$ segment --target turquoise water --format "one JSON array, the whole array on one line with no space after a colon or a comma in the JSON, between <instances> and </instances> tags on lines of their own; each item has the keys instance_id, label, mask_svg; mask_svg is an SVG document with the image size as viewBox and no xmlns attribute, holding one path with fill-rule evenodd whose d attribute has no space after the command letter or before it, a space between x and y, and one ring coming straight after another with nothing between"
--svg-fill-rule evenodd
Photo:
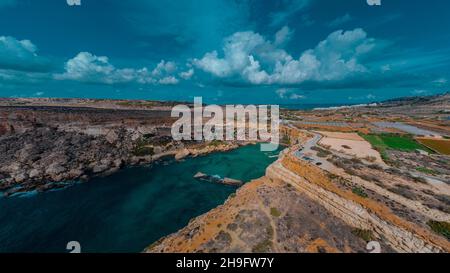
<instances>
[{"instance_id":1,"label":"turquoise water","mask_svg":"<svg viewBox=\"0 0 450 273\"><path fill-rule=\"evenodd\" d=\"M96 178L87 183L78 184L63 190L19 197L0 199L0 252L66 252L66 246L69 241L77 241L81 244L82 252L139 252L158 239L176 231L185 226L191 218L198 216L223 203L229 195L236 191L236 187L197 181L192 177L198 172L247 181L263 176L268 165L277 158L269 157L275 153L260 152L259 145L251 145L226 153L217 153L202 157L188 159L183 162L172 162L150 166L129 168L104 178Z\"/></svg>"}]
</instances>

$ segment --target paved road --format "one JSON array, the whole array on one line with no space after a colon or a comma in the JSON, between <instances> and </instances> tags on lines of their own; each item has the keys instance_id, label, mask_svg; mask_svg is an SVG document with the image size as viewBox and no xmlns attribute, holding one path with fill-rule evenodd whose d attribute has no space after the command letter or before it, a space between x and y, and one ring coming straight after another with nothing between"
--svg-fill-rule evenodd
<instances>
[{"instance_id":1,"label":"paved road","mask_svg":"<svg viewBox=\"0 0 450 273\"><path fill-rule=\"evenodd\" d=\"M325 170L330 171L337 168L335 166L325 159L317 156L315 151L311 150L312 147L316 146L321 139L322 139L322 135L317 133L307 131L315 136L309 140L304 144L302 148L293 153L297 158L308 161L314 164L320 163L320 167ZM405 170L401 170L406 172L415 177L419 177L426 180L430 184L438 186L442 186L446 185L446 181L415 171ZM334 151L330 151L341 157L349 159L353 158L353 156ZM378 164L385 170L391 168L388 164L381 164L383 165ZM372 164L371 162L365 162L368 164Z\"/></svg>"}]
</instances>

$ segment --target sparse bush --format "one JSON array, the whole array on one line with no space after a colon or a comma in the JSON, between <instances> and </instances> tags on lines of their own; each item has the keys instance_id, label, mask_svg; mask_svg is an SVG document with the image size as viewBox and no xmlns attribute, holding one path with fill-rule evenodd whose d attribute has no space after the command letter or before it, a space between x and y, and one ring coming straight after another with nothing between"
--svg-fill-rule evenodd
<instances>
[{"instance_id":1,"label":"sparse bush","mask_svg":"<svg viewBox=\"0 0 450 273\"><path fill-rule=\"evenodd\" d=\"M220 140L213 140L208 144L215 147L222 145L224 142Z\"/></svg>"},{"instance_id":2,"label":"sparse bush","mask_svg":"<svg viewBox=\"0 0 450 273\"><path fill-rule=\"evenodd\" d=\"M380 165L376 164L370 164L372 165L368 165L368 167L375 170L382 171L383 169Z\"/></svg>"},{"instance_id":3,"label":"sparse bush","mask_svg":"<svg viewBox=\"0 0 450 273\"><path fill-rule=\"evenodd\" d=\"M372 163L376 161L377 158L373 156L368 156L364 158L366 159L365 160L369 162L373 162Z\"/></svg>"},{"instance_id":4,"label":"sparse bush","mask_svg":"<svg viewBox=\"0 0 450 273\"><path fill-rule=\"evenodd\" d=\"M146 156L153 155L154 153L154 149L153 147L141 146L140 147L136 147L133 151L133 155L138 156Z\"/></svg>"},{"instance_id":5,"label":"sparse bush","mask_svg":"<svg viewBox=\"0 0 450 273\"><path fill-rule=\"evenodd\" d=\"M354 188L353 186L352 192L357 195L363 198L367 198L368 196L366 192L365 192L363 188L355 186Z\"/></svg>"},{"instance_id":6,"label":"sparse bush","mask_svg":"<svg viewBox=\"0 0 450 273\"><path fill-rule=\"evenodd\" d=\"M331 151L330 153L329 151L316 146L314 146L310 149L316 151L317 151L317 156L322 158L329 157L327 156L331 155Z\"/></svg>"},{"instance_id":7,"label":"sparse bush","mask_svg":"<svg viewBox=\"0 0 450 273\"><path fill-rule=\"evenodd\" d=\"M436 173L435 171L424 167L417 167L416 170L423 173L433 175L437 174Z\"/></svg>"},{"instance_id":8,"label":"sparse bush","mask_svg":"<svg viewBox=\"0 0 450 273\"><path fill-rule=\"evenodd\" d=\"M441 202L449 206L450 206L450 196L446 195L436 195L435 198Z\"/></svg>"},{"instance_id":9,"label":"sparse bush","mask_svg":"<svg viewBox=\"0 0 450 273\"><path fill-rule=\"evenodd\" d=\"M272 216L276 217L280 217L281 216L281 212L276 208L272 207L270 212Z\"/></svg>"},{"instance_id":10,"label":"sparse bush","mask_svg":"<svg viewBox=\"0 0 450 273\"><path fill-rule=\"evenodd\" d=\"M430 221L427 222L427 225L435 232L447 238L447 240L450 240L450 223L446 222L442 222L430 220Z\"/></svg>"},{"instance_id":11,"label":"sparse bush","mask_svg":"<svg viewBox=\"0 0 450 273\"><path fill-rule=\"evenodd\" d=\"M405 187L398 187L398 186L394 188L389 188L388 190L394 193L404 197L411 200L415 200L417 199L417 195L409 188Z\"/></svg>"},{"instance_id":12,"label":"sparse bush","mask_svg":"<svg viewBox=\"0 0 450 273\"><path fill-rule=\"evenodd\" d=\"M368 174L364 174L359 176L364 180L374 182L381 182L378 177L373 175Z\"/></svg>"},{"instance_id":13,"label":"sparse bush","mask_svg":"<svg viewBox=\"0 0 450 273\"><path fill-rule=\"evenodd\" d=\"M352 232L354 235L359 237L365 241L368 242L373 241L375 239L372 231L371 230L355 229Z\"/></svg>"}]
</instances>

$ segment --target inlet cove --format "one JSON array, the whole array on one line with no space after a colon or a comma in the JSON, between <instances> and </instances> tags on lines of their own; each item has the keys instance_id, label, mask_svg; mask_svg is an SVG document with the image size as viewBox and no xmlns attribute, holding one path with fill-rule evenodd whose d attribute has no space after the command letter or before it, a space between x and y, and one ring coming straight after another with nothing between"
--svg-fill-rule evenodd
<instances>
[{"instance_id":1,"label":"inlet cove","mask_svg":"<svg viewBox=\"0 0 450 273\"><path fill-rule=\"evenodd\" d=\"M279 151L269 153L260 151L260 145L250 145L228 152L211 154L203 157L189 158L183 161L167 160L148 166L127 168L107 177L97 178L61 190L0 199L0 252L70 252L65 248L70 241L80 242L81 252L141 252L149 245L163 237L177 231L188 224L191 219L200 215L221 204L237 190L237 186L198 180L193 177L199 172L213 176L248 181L264 176L266 167L274 161Z\"/></svg>"}]
</instances>

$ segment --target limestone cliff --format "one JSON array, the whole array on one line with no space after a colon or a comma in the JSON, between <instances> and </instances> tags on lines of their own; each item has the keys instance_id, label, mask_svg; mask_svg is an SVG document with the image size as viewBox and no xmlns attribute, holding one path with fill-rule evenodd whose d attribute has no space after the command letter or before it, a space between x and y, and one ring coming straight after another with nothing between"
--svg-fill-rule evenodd
<instances>
[{"instance_id":1,"label":"limestone cliff","mask_svg":"<svg viewBox=\"0 0 450 273\"><path fill-rule=\"evenodd\" d=\"M191 221L188 226L176 233L163 238L146 249L147 252L286 252L365 252L366 242L352 233L353 229L338 218L334 216L322 206L294 188L289 184L277 179L264 177L244 185L234 196L228 199L225 204Z\"/></svg>"}]
</instances>

